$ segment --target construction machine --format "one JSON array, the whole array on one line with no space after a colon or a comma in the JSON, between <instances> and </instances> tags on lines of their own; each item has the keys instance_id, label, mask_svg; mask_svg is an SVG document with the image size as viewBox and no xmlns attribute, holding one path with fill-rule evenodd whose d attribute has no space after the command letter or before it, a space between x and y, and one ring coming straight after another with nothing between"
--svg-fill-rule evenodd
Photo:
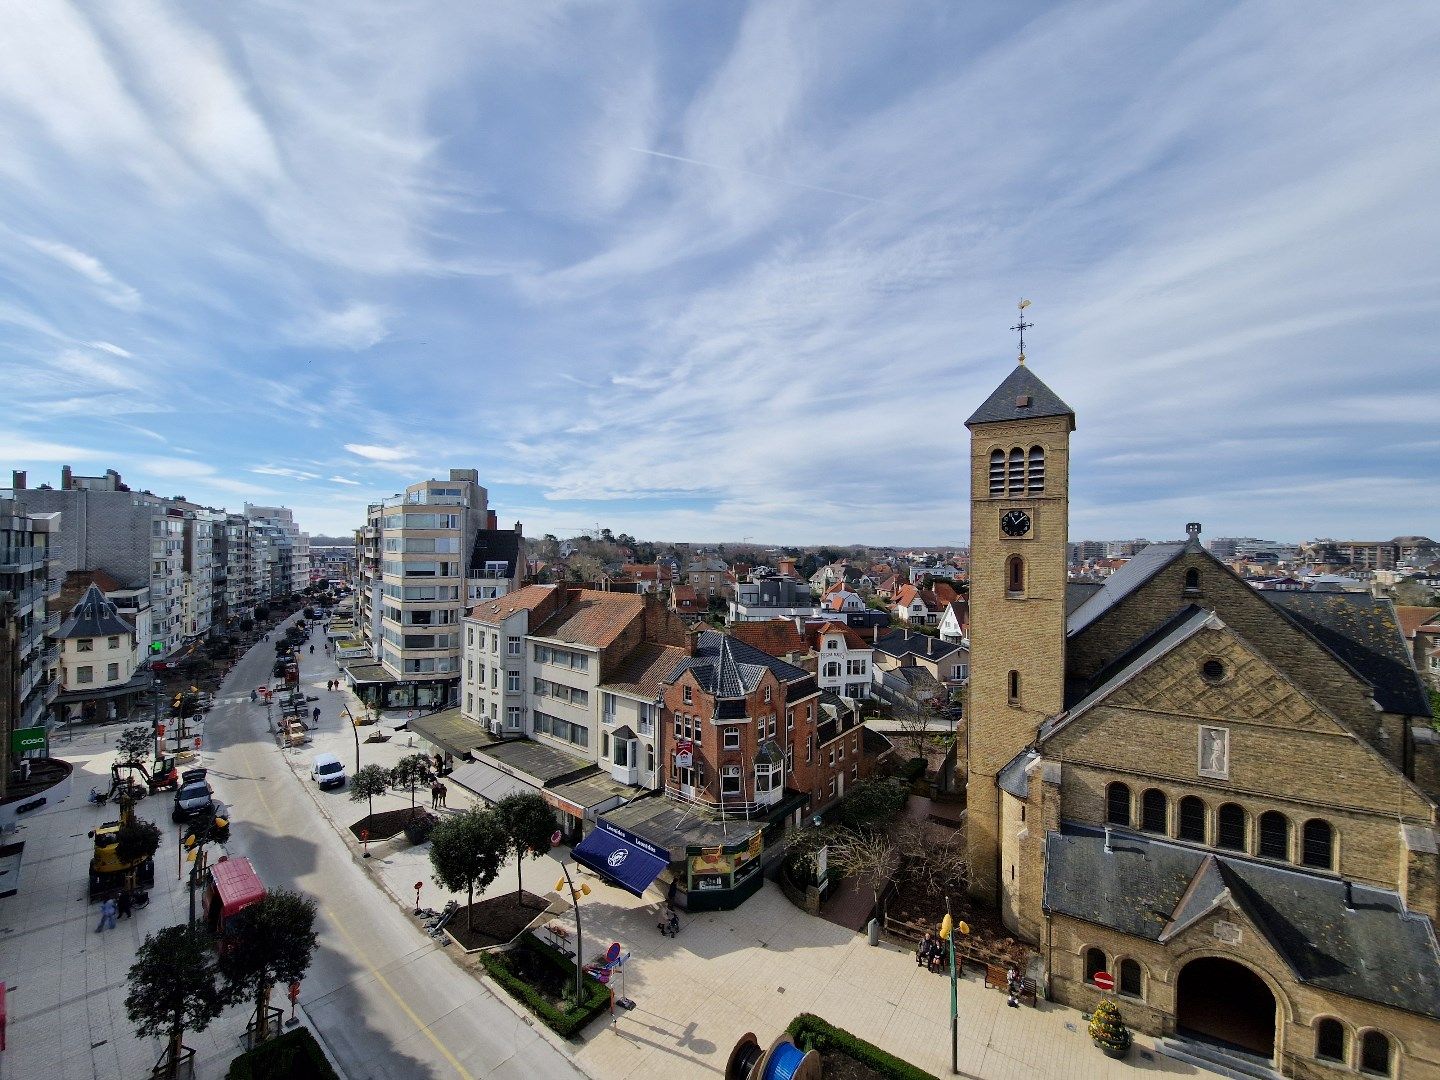
<instances>
[{"instance_id":1,"label":"construction machine","mask_svg":"<svg viewBox=\"0 0 1440 1080\"><path fill-rule=\"evenodd\" d=\"M150 794L164 790L172 790L178 786L179 778L174 755L155 760L148 768L143 762L117 762L111 766L112 775L111 796L116 797L127 787ZM140 789L140 784L132 777L137 771L144 782L144 789Z\"/></svg>"},{"instance_id":2,"label":"construction machine","mask_svg":"<svg viewBox=\"0 0 1440 1080\"><path fill-rule=\"evenodd\" d=\"M120 811L120 820L105 822L89 833L95 843L89 871L89 902L117 895L124 888L135 886L148 888L154 885L155 872L153 856L124 862L119 855L120 830L134 820L135 792L145 790L126 776L118 796Z\"/></svg>"}]
</instances>

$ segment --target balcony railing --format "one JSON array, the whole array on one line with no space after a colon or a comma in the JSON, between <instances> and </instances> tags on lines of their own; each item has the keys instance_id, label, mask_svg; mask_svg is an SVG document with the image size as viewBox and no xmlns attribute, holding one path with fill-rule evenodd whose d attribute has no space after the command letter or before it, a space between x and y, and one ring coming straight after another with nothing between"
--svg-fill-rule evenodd
<instances>
[{"instance_id":1,"label":"balcony railing","mask_svg":"<svg viewBox=\"0 0 1440 1080\"><path fill-rule=\"evenodd\" d=\"M0 572L19 572L37 563L43 562L48 553L47 548L32 546L15 546L0 551Z\"/></svg>"},{"instance_id":2,"label":"balcony railing","mask_svg":"<svg viewBox=\"0 0 1440 1080\"><path fill-rule=\"evenodd\" d=\"M483 570L469 570L466 574L466 580L508 580L509 575L507 571L502 569L487 569Z\"/></svg>"}]
</instances>

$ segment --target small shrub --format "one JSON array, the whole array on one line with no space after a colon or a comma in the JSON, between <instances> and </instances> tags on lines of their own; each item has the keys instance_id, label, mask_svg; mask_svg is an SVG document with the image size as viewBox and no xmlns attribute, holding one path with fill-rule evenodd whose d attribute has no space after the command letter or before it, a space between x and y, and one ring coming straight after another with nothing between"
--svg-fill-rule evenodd
<instances>
[{"instance_id":1,"label":"small shrub","mask_svg":"<svg viewBox=\"0 0 1440 1080\"><path fill-rule=\"evenodd\" d=\"M423 811L412 817L403 829L407 840L413 845L419 845L427 842L439 819L436 815Z\"/></svg>"},{"instance_id":2,"label":"small shrub","mask_svg":"<svg viewBox=\"0 0 1440 1080\"><path fill-rule=\"evenodd\" d=\"M530 934L526 934L512 951L525 951L555 966L567 978L569 989L565 995L563 1007L553 1002L538 988L525 981L513 971L508 953L480 953L479 959L490 976L559 1035L568 1038L585 1027L593 1019L609 1008L610 994L606 987L589 978L583 980L584 999L577 1008L573 1000L573 986L575 967L572 961Z\"/></svg>"},{"instance_id":3,"label":"small shrub","mask_svg":"<svg viewBox=\"0 0 1440 1080\"><path fill-rule=\"evenodd\" d=\"M812 1014L802 1013L794 1019L785 1032L802 1051L816 1050L822 1054L840 1054L862 1064L888 1080L938 1080L935 1076Z\"/></svg>"},{"instance_id":4,"label":"small shrub","mask_svg":"<svg viewBox=\"0 0 1440 1080\"><path fill-rule=\"evenodd\" d=\"M307 1028L301 1027L271 1039L244 1053L232 1061L226 1080L339 1080L314 1037Z\"/></svg>"}]
</instances>

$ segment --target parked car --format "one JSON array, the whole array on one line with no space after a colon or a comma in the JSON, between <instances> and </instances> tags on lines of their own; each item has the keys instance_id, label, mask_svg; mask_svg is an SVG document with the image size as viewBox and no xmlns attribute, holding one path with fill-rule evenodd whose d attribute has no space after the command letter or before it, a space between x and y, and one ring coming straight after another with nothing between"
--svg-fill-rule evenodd
<instances>
[{"instance_id":1,"label":"parked car","mask_svg":"<svg viewBox=\"0 0 1440 1080\"><path fill-rule=\"evenodd\" d=\"M312 777L321 788L345 786L347 778L344 765L335 754L318 754L312 761Z\"/></svg>"},{"instance_id":2,"label":"parked car","mask_svg":"<svg viewBox=\"0 0 1440 1080\"><path fill-rule=\"evenodd\" d=\"M179 822L192 819L211 810L212 806L213 789L206 778L208 770L202 769L185 770L181 775L181 783L175 793L172 814L172 821Z\"/></svg>"}]
</instances>

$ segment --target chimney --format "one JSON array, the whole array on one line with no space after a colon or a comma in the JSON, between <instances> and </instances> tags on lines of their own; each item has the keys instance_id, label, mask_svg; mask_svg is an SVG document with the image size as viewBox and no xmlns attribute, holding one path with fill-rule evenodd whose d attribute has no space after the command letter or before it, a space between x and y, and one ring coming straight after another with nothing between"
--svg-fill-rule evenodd
<instances>
[{"instance_id":1,"label":"chimney","mask_svg":"<svg viewBox=\"0 0 1440 1080\"><path fill-rule=\"evenodd\" d=\"M21 470L14 470L12 473L12 487L16 490L25 490L27 481L27 475L25 471Z\"/></svg>"},{"instance_id":2,"label":"chimney","mask_svg":"<svg viewBox=\"0 0 1440 1080\"><path fill-rule=\"evenodd\" d=\"M1104 834L1105 838L1104 845L1104 850L1106 854L1113 854L1112 837L1112 826L1107 823Z\"/></svg>"},{"instance_id":3,"label":"chimney","mask_svg":"<svg viewBox=\"0 0 1440 1080\"><path fill-rule=\"evenodd\" d=\"M72 470L70 466L66 465L61 468L61 490L70 490L72 486Z\"/></svg>"},{"instance_id":4,"label":"chimney","mask_svg":"<svg viewBox=\"0 0 1440 1080\"><path fill-rule=\"evenodd\" d=\"M515 521L513 530L517 536L523 536L522 522L518 521Z\"/></svg>"},{"instance_id":5,"label":"chimney","mask_svg":"<svg viewBox=\"0 0 1440 1080\"><path fill-rule=\"evenodd\" d=\"M495 531L497 528L497 516L496 511L492 510L486 510L486 529L489 531Z\"/></svg>"}]
</instances>

